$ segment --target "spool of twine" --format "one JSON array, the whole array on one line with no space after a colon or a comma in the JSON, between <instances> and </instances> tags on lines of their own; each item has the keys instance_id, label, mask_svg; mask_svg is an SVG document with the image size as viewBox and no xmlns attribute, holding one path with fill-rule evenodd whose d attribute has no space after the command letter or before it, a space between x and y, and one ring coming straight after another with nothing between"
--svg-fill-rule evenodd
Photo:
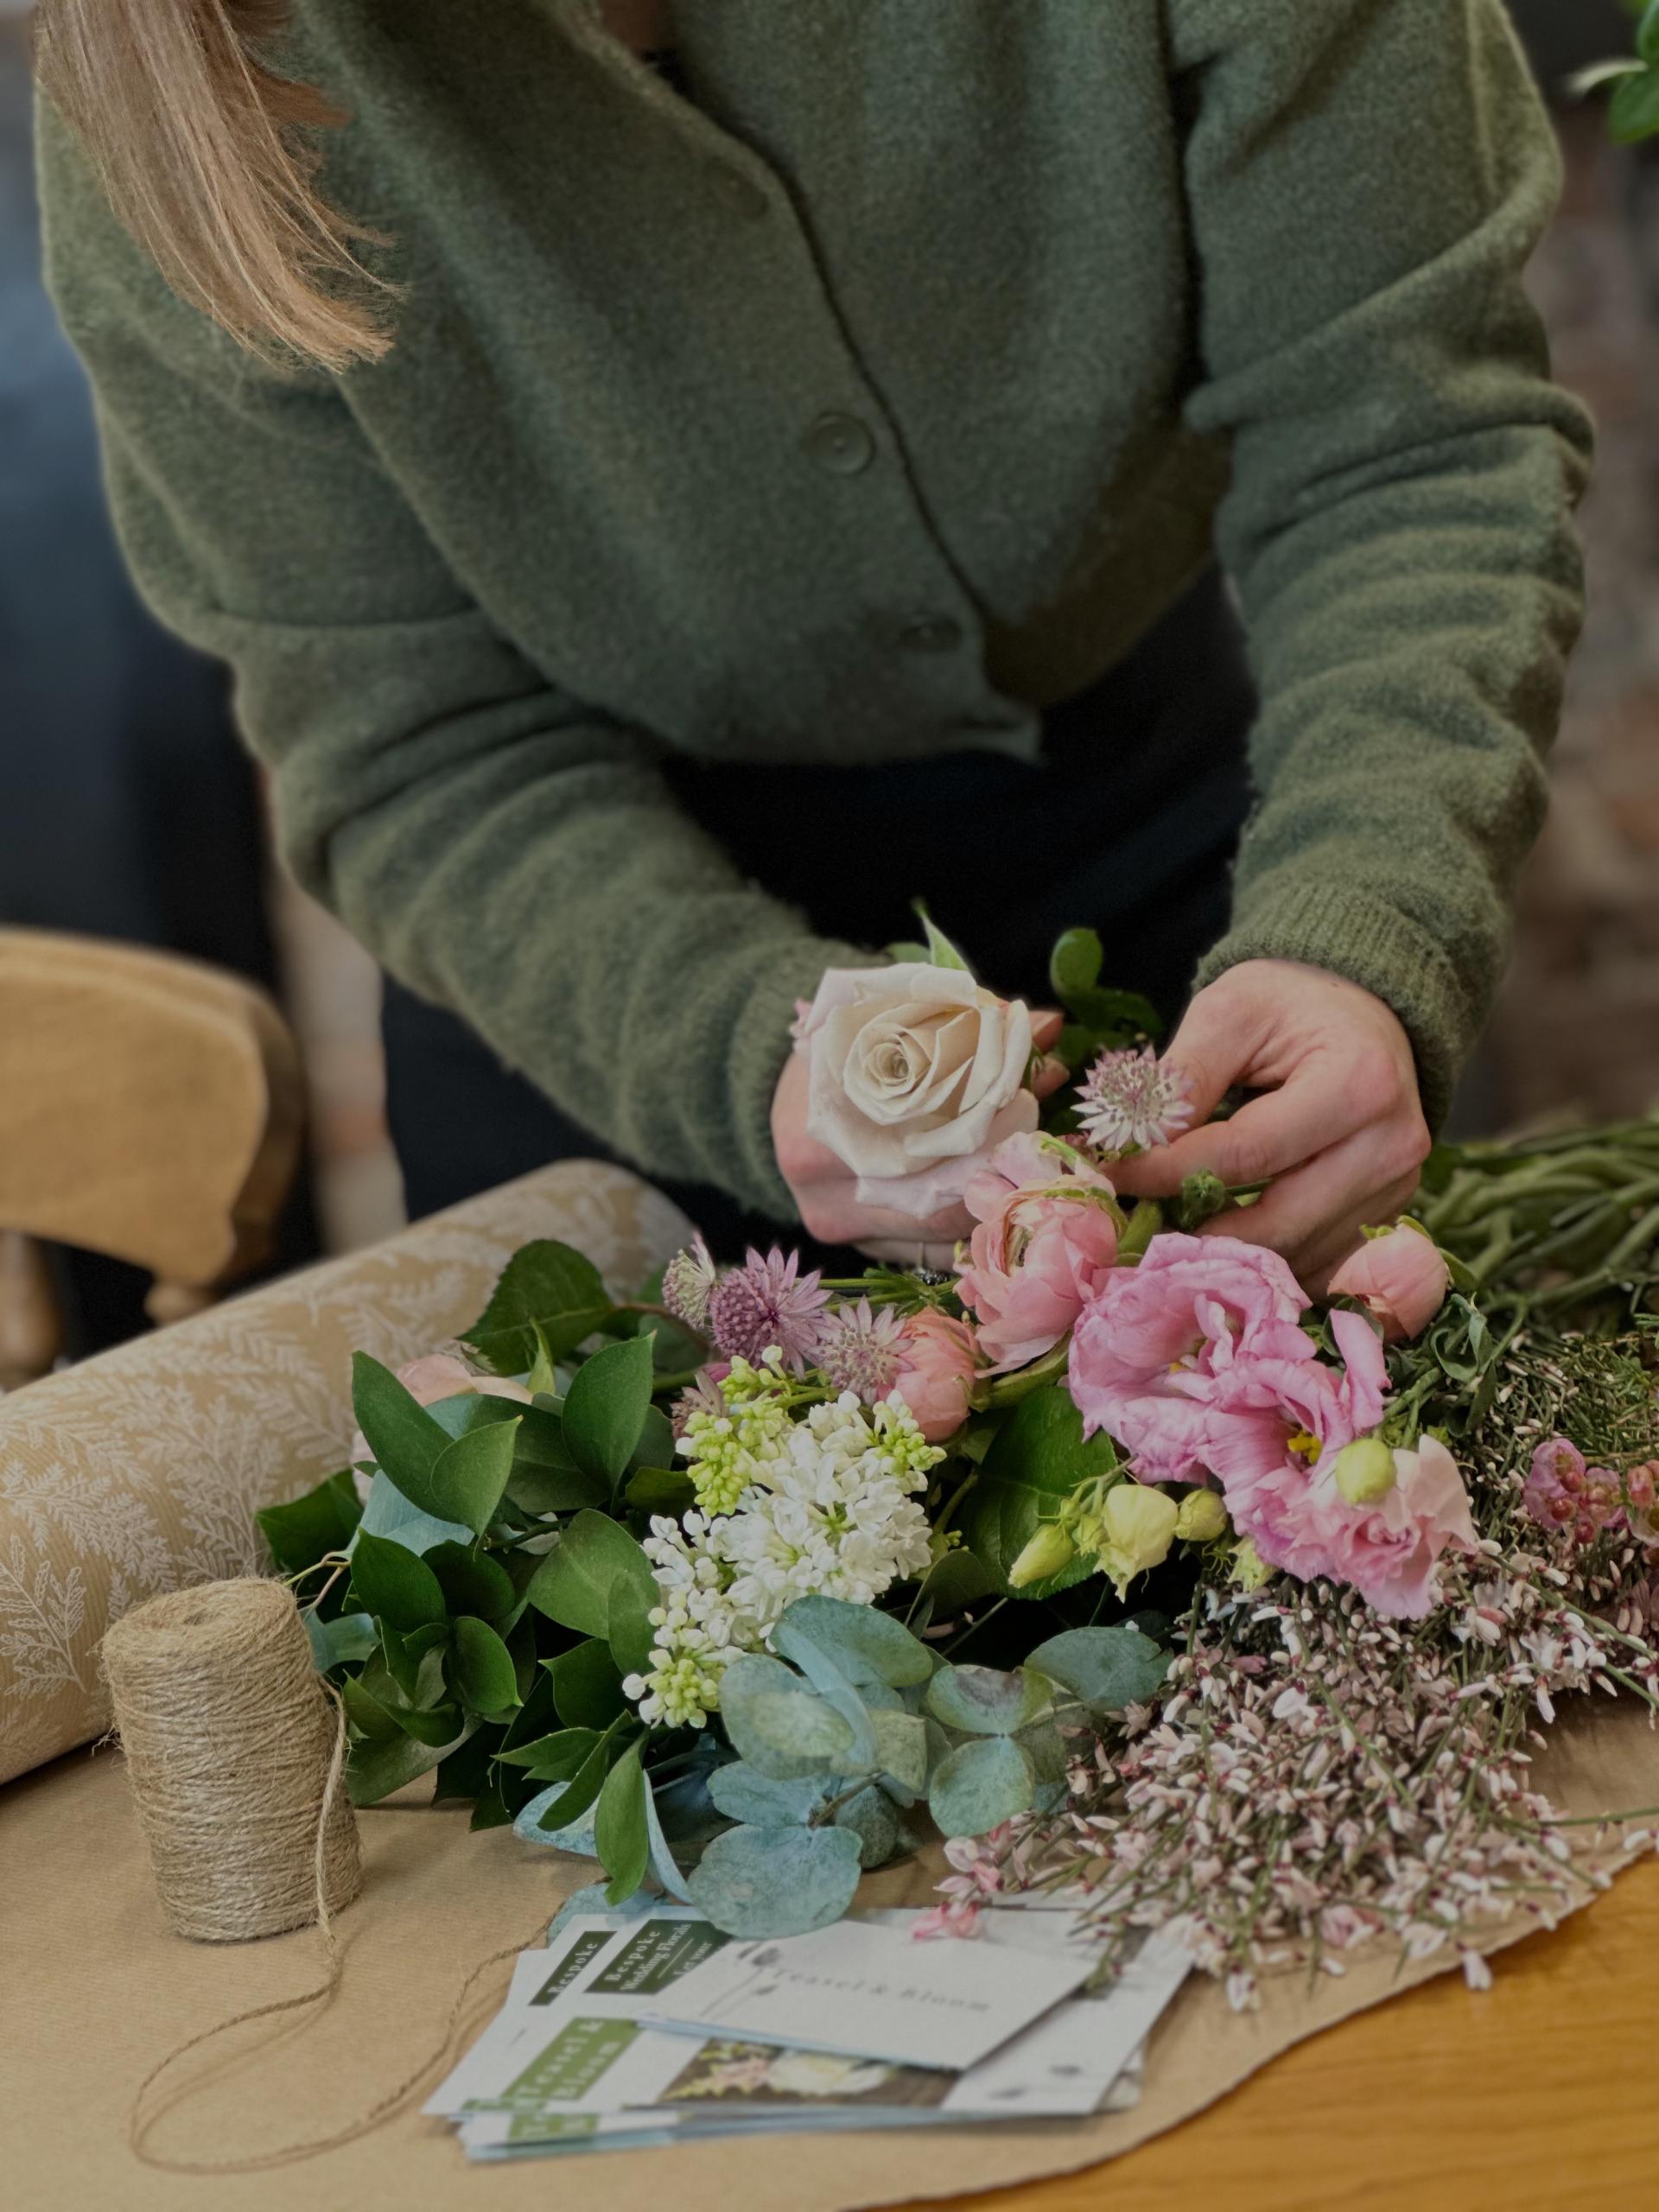
<instances>
[{"instance_id":1,"label":"spool of twine","mask_svg":"<svg viewBox=\"0 0 1659 2212\"><path fill-rule=\"evenodd\" d=\"M339 1782L343 1723L318 1676L291 1591L276 1581L245 1577L161 1595L120 1618L105 1635L101 1656L162 1911L175 1933L201 1942L239 1942L302 1927L350 1903L362 1885L358 1833L350 1798Z\"/></svg>"}]
</instances>

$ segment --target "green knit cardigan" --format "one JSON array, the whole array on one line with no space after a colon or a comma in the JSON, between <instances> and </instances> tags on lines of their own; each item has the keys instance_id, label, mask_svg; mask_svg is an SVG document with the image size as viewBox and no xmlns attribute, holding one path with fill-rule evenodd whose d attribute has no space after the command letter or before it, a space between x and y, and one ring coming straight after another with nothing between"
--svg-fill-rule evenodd
<instances>
[{"instance_id":1,"label":"green knit cardigan","mask_svg":"<svg viewBox=\"0 0 1659 2212\"><path fill-rule=\"evenodd\" d=\"M767 1119L793 1001L858 949L817 939L675 809L659 772L664 757L859 763L989 747L1034 756L1040 709L1109 668L1218 551L1241 595L1262 700L1231 925L1199 976L1261 956L1319 963L1379 994L1410 1032L1431 1116L1440 1113L1503 969L1513 883L1545 806L1543 766L1582 601L1571 509L1588 464L1586 417L1554 384L1520 273L1558 190L1554 145L1497 0L679 0L686 100L605 35L593 0L299 0L292 60L350 113L325 155L329 191L389 238L380 263L404 287L389 357L341 378L259 365L172 296L113 220L78 152L49 116L41 132L50 282L94 380L117 513L133 571L164 620L234 668L245 734L271 772L283 844L301 880L415 989L454 1007L569 1113L658 1175L708 1180L785 1211Z\"/></svg>"}]
</instances>

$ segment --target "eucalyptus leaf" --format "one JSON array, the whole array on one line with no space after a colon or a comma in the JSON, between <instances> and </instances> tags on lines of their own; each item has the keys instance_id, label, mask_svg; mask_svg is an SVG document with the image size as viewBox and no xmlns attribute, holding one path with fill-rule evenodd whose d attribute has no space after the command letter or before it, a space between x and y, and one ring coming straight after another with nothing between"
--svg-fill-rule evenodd
<instances>
[{"instance_id":1,"label":"eucalyptus leaf","mask_svg":"<svg viewBox=\"0 0 1659 2212\"><path fill-rule=\"evenodd\" d=\"M538 1240L522 1248L508 1262L482 1317L466 1333L466 1339L480 1360L499 1375L525 1374L542 1353L548 1366L569 1357L580 1344L611 1320L616 1310L597 1270L583 1255L555 1240Z\"/></svg>"},{"instance_id":2,"label":"eucalyptus leaf","mask_svg":"<svg viewBox=\"0 0 1659 2212\"><path fill-rule=\"evenodd\" d=\"M582 1635L608 1637L612 1590L620 1580L630 1580L652 1605L658 1602L654 1576L645 1552L627 1531L601 1512L589 1510L577 1513L561 1534L557 1545L546 1555L527 1589L530 1603L550 1618Z\"/></svg>"},{"instance_id":3,"label":"eucalyptus leaf","mask_svg":"<svg viewBox=\"0 0 1659 2212\"><path fill-rule=\"evenodd\" d=\"M645 1427L655 1379L649 1339L631 1338L607 1346L584 1363L574 1378L565 1400L563 1420L564 1442L579 1469L613 1488L626 1472Z\"/></svg>"},{"instance_id":4,"label":"eucalyptus leaf","mask_svg":"<svg viewBox=\"0 0 1659 2212\"><path fill-rule=\"evenodd\" d=\"M880 1788L872 1785L839 1806L833 1817L836 1827L855 1833L859 1840L861 1867L870 1872L888 1863L898 1852L900 1831L899 1817L892 1802Z\"/></svg>"},{"instance_id":5,"label":"eucalyptus leaf","mask_svg":"<svg viewBox=\"0 0 1659 2212\"><path fill-rule=\"evenodd\" d=\"M420 1556L445 1541L471 1542L474 1531L465 1523L445 1521L423 1511L405 1497L385 1471L378 1471L372 1479L360 1522L347 1551L354 1558L356 1547L365 1535L380 1536Z\"/></svg>"},{"instance_id":6,"label":"eucalyptus leaf","mask_svg":"<svg viewBox=\"0 0 1659 2212\"><path fill-rule=\"evenodd\" d=\"M1103 1431L1084 1443L1080 1414L1062 1382L1041 1388L1017 1403L995 1438L964 1503L962 1523L964 1537L1002 1593L1028 1599L1051 1597L1096 1572L1093 1560L1081 1555L1054 1575L1014 1592L1007 1580L1009 1570L1043 1522L1053 1519L1055 1508L1084 1482L1112 1470L1117 1464L1116 1448Z\"/></svg>"},{"instance_id":7,"label":"eucalyptus leaf","mask_svg":"<svg viewBox=\"0 0 1659 2212\"><path fill-rule=\"evenodd\" d=\"M873 1771L877 1762L876 1744L871 1715L858 1691L833 1659L800 1630L787 1624L786 1617L773 1628L771 1639L775 1650L798 1665L820 1698L834 1708L846 1724L850 1735L845 1751L836 1755L837 1772Z\"/></svg>"},{"instance_id":8,"label":"eucalyptus leaf","mask_svg":"<svg viewBox=\"0 0 1659 2212\"><path fill-rule=\"evenodd\" d=\"M448 1541L424 1554L424 1563L436 1578L449 1614L469 1614L493 1623L511 1611L517 1599L511 1578L497 1560L465 1545Z\"/></svg>"},{"instance_id":9,"label":"eucalyptus leaf","mask_svg":"<svg viewBox=\"0 0 1659 2212\"><path fill-rule=\"evenodd\" d=\"M255 1518L275 1563L286 1573L296 1574L310 1568L327 1554L341 1551L349 1541L362 1514L349 1469L332 1475L299 1498L256 1512Z\"/></svg>"},{"instance_id":10,"label":"eucalyptus leaf","mask_svg":"<svg viewBox=\"0 0 1659 2212\"><path fill-rule=\"evenodd\" d=\"M855 1732L842 1715L809 1688L782 1662L760 1654L739 1658L726 1669L721 1682L721 1713L726 1735L741 1757L769 1779L787 1780L824 1770L842 1771L835 1763L852 1751Z\"/></svg>"},{"instance_id":11,"label":"eucalyptus leaf","mask_svg":"<svg viewBox=\"0 0 1659 2212\"><path fill-rule=\"evenodd\" d=\"M900 1712L877 1712L872 1715L879 1768L912 1799L923 1793L926 1787L929 1759L925 1722L919 1717Z\"/></svg>"},{"instance_id":12,"label":"eucalyptus leaf","mask_svg":"<svg viewBox=\"0 0 1659 2212\"><path fill-rule=\"evenodd\" d=\"M654 1788L647 1777L644 1810L647 1833L650 1871L667 1894L683 1903L690 1903L690 1891L683 1872L666 1837L659 1815Z\"/></svg>"},{"instance_id":13,"label":"eucalyptus leaf","mask_svg":"<svg viewBox=\"0 0 1659 2212\"><path fill-rule=\"evenodd\" d=\"M485 1622L470 1616L461 1616L454 1622L450 1676L461 1698L470 1711L485 1715L505 1712L518 1704L517 1676L512 1658L505 1643Z\"/></svg>"},{"instance_id":14,"label":"eucalyptus leaf","mask_svg":"<svg viewBox=\"0 0 1659 2212\"><path fill-rule=\"evenodd\" d=\"M377 1647L379 1637L373 1618L366 1611L341 1615L330 1621L321 1620L314 1609L301 1614L311 1646L314 1663L319 1672L326 1672L339 1665L365 1661Z\"/></svg>"},{"instance_id":15,"label":"eucalyptus leaf","mask_svg":"<svg viewBox=\"0 0 1659 2212\"><path fill-rule=\"evenodd\" d=\"M621 1688L622 1676L605 1642L590 1638L548 1662L557 1714L569 1728L603 1729L628 1709Z\"/></svg>"},{"instance_id":16,"label":"eucalyptus leaf","mask_svg":"<svg viewBox=\"0 0 1659 2212\"><path fill-rule=\"evenodd\" d=\"M352 1557L352 1586L360 1607L401 1633L445 1620L447 1609L439 1580L421 1557L393 1541L360 1530Z\"/></svg>"},{"instance_id":17,"label":"eucalyptus leaf","mask_svg":"<svg viewBox=\"0 0 1659 2212\"><path fill-rule=\"evenodd\" d=\"M640 1763L639 1741L630 1745L607 1775L597 1802L594 1826L595 1847L610 1880L606 1894L608 1905L620 1904L639 1890L651 1863L651 1838L646 1811L650 1791Z\"/></svg>"},{"instance_id":18,"label":"eucalyptus leaf","mask_svg":"<svg viewBox=\"0 0 1659 2212\"><path fill-rule=\"evenodd\" d=\"M844 1675L855 1684L869 1676L895 1689L928 1680L937 1664L933 1653L893 1617L870 1607L815 1594L798 1599L786 1608L779 1624L791 1637L801 1637L830 1659Z\"/></svg>"},{"instance_id":19,"label":"eucalyptus leaf","mask_svg":"<svg viewBox=\"0 0 1659 2212\"><path fill-rule=\"evenodd\" d=\"M952 1751L942 1763L931 1783L928 1804L937 1824L945 1837L981 1836L1032 1806L1036 1778L1029 1758L1019 1745L1006 1735L974 1739Z\"/></svg>"},{"instance_id":20,"label":"eucalyptus leaf","mask_svg":"<svg viewBox=\"0 0 1659 2212\"><path fill-rule=\"evenodd\" d=\"M976 1664L942 1668L931 1682L926 1699L928 1711L946 1727L978 1735L1012 1735L1037 1719L1052 1705L1052 1687L1043 1675L1023 1668L1010 1673Z\"/></svg>"},{"instance_id":21,"label":"eucalyptus leaf","mask_svg":"<svg viewBox=\"0 0 1659 2212\"><path fill-rule=\"evenodd\" d=\"M1156 1694L1170 1665L1169 1655L1133 1625L1121 1624L1069 1630L1046 1641L1030 1654L1027 1666L1062 1686L1095 1713L1118 1712L1129 1703L1144 1703Z\"/></svg>"},{"instance_id":22,"label":"eucalyptus leaf","mask_svg":"<svg viewBox=\"0 0 1659 2212\"><path fill-rule=\"evenodd\" d=\"M807 1829L736 1827L712 1840L686 1884L692 1901L721 1930L741 1938L774 1937L807 1932L832 1923L844 1914L856 1892L861 1862L861 1838L849 1829L830 1826Z\"/></svg>"},{"instance_id":23,"label":"eucalyptus leaf","mask_svg":"<svg viewBox=\"0 0 1659 2212\"><path fill-rule=\"evenodd\" d=\"M837 1778L815 1775L785 1781L772 1780L741 1758L720 1766L709 1776L709 1790L715 1805L732 1820L761 1827L807 1826L842 1785Z\"/></svg>"}]
</instances>

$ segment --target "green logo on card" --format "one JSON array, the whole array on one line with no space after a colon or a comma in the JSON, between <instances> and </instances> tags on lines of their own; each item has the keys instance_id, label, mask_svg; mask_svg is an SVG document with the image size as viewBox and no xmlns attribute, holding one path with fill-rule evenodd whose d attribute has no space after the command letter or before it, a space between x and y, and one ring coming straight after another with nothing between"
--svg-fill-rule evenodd
<instances>
[{"instance_id":1,"label":"green logo on card","mask_svg":"<svg viewBox=\"0 0 1659 2212\"><path fill-rule=\"evenodd\" d=\"M519 2075L497 2102L518 2109L531 2108L550 2101L577 2101L587 2094L641 2031L637 2023L626 2020L580 2018L567 2024Z\"/></svg>"},{"instance_id":2,"label":"green logo on card","mask_svg":"<svg viewBox=\"0 0 1659 2212\"><path fill-rule=\"evenodd\" d=\"M729 1939L709 1923L698 1921L648 1921L591 1985L594 1994L629 1996L660 1993L722 1947Z\"/></svg>"}]
</instances>

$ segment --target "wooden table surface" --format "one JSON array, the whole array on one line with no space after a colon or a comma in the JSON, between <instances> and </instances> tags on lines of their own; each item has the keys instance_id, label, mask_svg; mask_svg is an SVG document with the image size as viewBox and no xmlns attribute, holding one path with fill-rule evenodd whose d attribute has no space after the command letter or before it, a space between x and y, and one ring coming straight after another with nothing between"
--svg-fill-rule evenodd
<instances>
[{"instance_id":1,"label":"wooden table surface","mask_svg":"<svg viewBox=\"0 0 1659 2212\"><path fill-rule=\"evenodd\" d=\"M1620 1877L1612 1892L1554 1931L1517 1943L1494 1958L1495 1988L1475 1993L1447 1974L1292 2049L1205 2113L1106 2166L954 2202L1001 2212L1659 2212L1659 1862L1646 1862Z\"/></svg>"}]
</instances>

